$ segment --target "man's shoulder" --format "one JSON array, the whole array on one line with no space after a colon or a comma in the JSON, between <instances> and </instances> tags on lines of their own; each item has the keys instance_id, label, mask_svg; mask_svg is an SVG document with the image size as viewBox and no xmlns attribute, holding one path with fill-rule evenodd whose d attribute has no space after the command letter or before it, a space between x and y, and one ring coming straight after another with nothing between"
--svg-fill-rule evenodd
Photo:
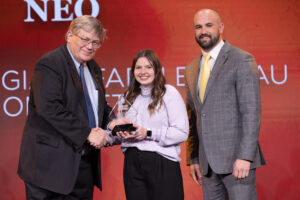
<instances>
[{"instance_id":1,"label":"man's shoulder","mask_svg":"<svg viewBox=\"0 0 300 200\"><path fill-rule=\"evenodd\" d=\"M41 60L53 59L58 58L64 56L64 52L65 54L67 50L66 46L62 45L64 46L61 46L44 54L40 59Z\"/></svg>"},{"instance_id":2,"label":"man's shoulder","mask_svg":"<svg viewBox=\"0 0 300 200\"><path fill-rule=\"evenodd\" d=\"M225 46L224 44L225 51L228 51L230 55L232 55L240 57L252 57L254 56L250 53L238 47L228 44L226 44Z\"/></svg>"},{"instance_id":3,"label":"man's shoulder","mask_svg":"<svg viewBox=\"0 0 300 200\"><path fill-rule=\"evenodd\" d=\"M200 56L197 57L189 63L186 67L186 71L192 70L194 67L197 67L200 61Z\"/></svg>"},{"instance_id":4,"label":"man's shoulder","mask_svg":"<svg viewBox=\"0 0 300 200\"><path fill-rule=\"evenodd\" d=\"M68 51L66 47L67 46L61 46L57 48L46 53L42 56L40 58L37 62L35 68L36 70L46 68L56 71L61 71L65 69L64 65L65 66L68 66L68 63L72 60L70 56L69 54L68 56ZM69 59L68 57L69 55Z\"/></svg>"},{"instance_id":5,"label":"man's shoulder","mask_svg":"<svg viewBox=\"0 0 300 200\"><path fill-rule=\"evenodd\" d=\"M195 73L197 73L197 71L199 64L201 56L199 56L197 57L186 66L185 73L185 78L186 80L188 79L192 79L190 78L195 76Z\"/></svg>"}]
</instances>

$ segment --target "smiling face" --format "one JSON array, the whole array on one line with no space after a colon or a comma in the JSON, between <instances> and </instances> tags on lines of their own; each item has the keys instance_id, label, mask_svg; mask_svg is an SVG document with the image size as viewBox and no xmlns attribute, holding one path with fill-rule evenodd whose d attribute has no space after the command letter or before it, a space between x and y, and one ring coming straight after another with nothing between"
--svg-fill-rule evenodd
<instances>
[{"instance_id":1,"label":"smiling face","mask_svg":"<svg viewBox=\"0 0 300 200\"><path fill-rule=\"evenodd\" d=\"M141 86L146 87L152 86L155 77L155 73L154 68L147 58L145 57L139 57L135 65L134 72L134 76L137 81Z\"/></svg>"},{"instance_id":2,"label":"smiling face","mask_svg":"<svg viewBox=\"0 0 300 200\"><path fill-rule=\"evenodd\" d=\"M219 16L215 11L207 9L203 10L201 10L196 13L194 19L194 28L195 38L197 42L204 51L208 52L219 43L222 39L221 35L223 32L224 26Z\"/></svg>"},{"instance_id":3,"label":"smiling face","mask_svg":"<svg viewBox=\"0 0 300 200\"><path fill-rule=\"evenodd\" d=\"M67 36L67 40L69 48L73 56L79 63L86 62L92 59L94 56L98 48L95 47L91 42L87 44L83 41L100 41L99 37L98 35L93 32L95 31L88 32L82 29L76 35L70 31L68 31Z\"/></svg>"}]
</instances>

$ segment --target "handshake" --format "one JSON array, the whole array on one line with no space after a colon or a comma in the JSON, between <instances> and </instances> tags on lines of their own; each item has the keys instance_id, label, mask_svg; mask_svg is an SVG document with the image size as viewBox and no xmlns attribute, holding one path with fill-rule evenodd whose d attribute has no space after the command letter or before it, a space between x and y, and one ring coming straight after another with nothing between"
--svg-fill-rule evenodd
<instances>
[{"instance_id":1,"label":"handshake","mask_svg":"<svg viewBox=\"0 0 300 200\"><path fill-rule=\"evenodd\" d=\"M97 149L99 149L104 146L108 142L108 138L105 130L102 129L98 127L94 128L93 128L90 133L87 139L88 143L92 146Z\"/></svg>"},{"instance_id":2,"label":"handshake","mask_svg":"<svg viewBox=\"0 0 300 200\"><path fill-rule=\"evenodd\" d=\"M134 125L128 120L124 118L119 118L121 119L116 119L111 122L110 123L108 128L113 131L112 132L113 136L117 136L120 138L127 139L142 140L146 138L147 134L147 129L145 128ZM98 127L92 129L87 139L88 143L95 148L98 149L106 145L109 139L108 138L106 131Z\"/></svg>"}]
</instances>

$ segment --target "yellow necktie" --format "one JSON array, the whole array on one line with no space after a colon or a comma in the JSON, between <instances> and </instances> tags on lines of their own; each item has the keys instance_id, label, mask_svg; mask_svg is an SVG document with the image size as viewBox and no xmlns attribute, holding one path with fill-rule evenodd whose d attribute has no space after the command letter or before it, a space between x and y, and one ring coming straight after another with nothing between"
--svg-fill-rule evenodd
<instances>
[{"instance_id":1,"label":"yellow necktie","mask_svg":"<svg viewBox=\"0 0 300 200\"><path fill-rule=\"evenodd\" d=\"M200 99L203 104L203 100L207 84L210 74L210 66L209 62L210 56L209 54L206 54L204 58L204 62L203 62L201 74L200 81Z\"/></svg>"}]
</instances>

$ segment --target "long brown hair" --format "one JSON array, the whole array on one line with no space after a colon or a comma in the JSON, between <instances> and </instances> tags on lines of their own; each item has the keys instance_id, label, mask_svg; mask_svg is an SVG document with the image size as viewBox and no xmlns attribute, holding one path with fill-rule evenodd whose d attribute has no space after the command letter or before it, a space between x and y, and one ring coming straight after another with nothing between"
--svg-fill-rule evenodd
<instances>
[{"instance_id":1,"label":"long brown hair","mask_svg":"<svg viewBox=\"0 0 300 200\"><path fill-rule=\"evenodd\" d=\"M132 63L130 75L130 83L128 89L125 91L124 96L126 100L123 104L124 109L122 111L123 114L125 114L133 103L137 96L141 93L140 84L135 78L134 73L135 68L137 60L142 57L144 57L147 59L154 69L154 79L152 84L153 86L151 93L152 102L148 105L148 110L151 116L155 111L155 107L156 108L158 104L159 106L157 109L158 111L163 103L163 97L166 91L165 85L166 81L165 78L162 73L162 67L158 57L156 53L151 49L145 49L137 53Z\"/></svg>"}]
</instances>

